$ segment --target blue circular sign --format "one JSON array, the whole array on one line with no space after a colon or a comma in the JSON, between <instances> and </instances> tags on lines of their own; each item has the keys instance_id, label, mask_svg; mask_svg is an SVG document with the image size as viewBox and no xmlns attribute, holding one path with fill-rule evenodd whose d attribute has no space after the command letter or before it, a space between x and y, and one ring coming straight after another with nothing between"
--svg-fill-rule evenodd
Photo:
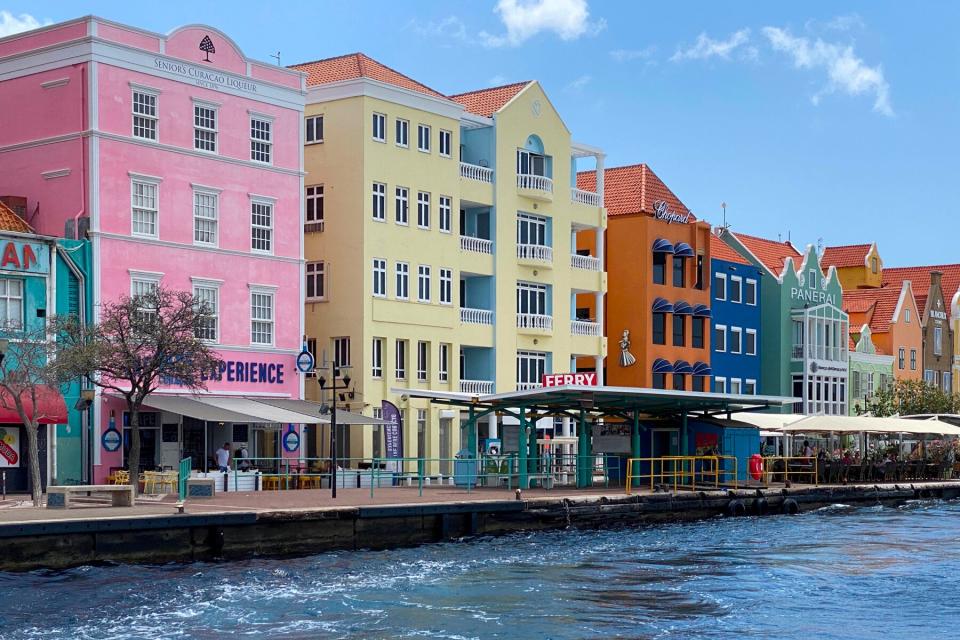
<instances>
[{"instance_id":1,"label":"blue circular sign","mask_svg":"<svg viewBox=\"0 0 960 640\"><path fill-rule=\"evenodd\" d=\"M297 367L300 372L305 373L312 371L315 363L313 355L305 348L304 348L297 357L296 362Z\"/></svg>"},{"instance_id":2,"label":"blue circular sign","mask_svg":"<svg viewBox=\"0 0 960 640\"><path fill-rule=\"evenodd\" d=\"M288 431L283 436L282 440L284 448L287 452L294 452L300 449L300 436L291 424Z\"/></svg>"},{"instance_id":3,"label":"blue circular sign","mask_svg":"<svg viewBox=\"0 0 960 640\"><path fill-rule=\"evenodd\" d=\"M102 445L105 450L109 452L117 451L120 447L122 442L122 437L118 430L111 428L102 433Z\"/></svg>"}]
</instances>

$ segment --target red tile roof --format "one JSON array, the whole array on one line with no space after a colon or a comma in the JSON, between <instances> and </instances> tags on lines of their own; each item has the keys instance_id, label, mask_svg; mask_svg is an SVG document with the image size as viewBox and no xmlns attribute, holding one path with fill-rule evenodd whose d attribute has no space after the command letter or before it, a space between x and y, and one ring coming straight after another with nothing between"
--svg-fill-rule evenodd
<instances>
[{"instance_id":1,"label":"red tile roof","mask_svg":"<svg viewBox=\"0 0 960 640\"><path fill-rule=\"evenodd\" d=\"M711 259L723 260L734 263L748 265L752 264L748 260L735 251L721 239L711 232L710 237L710 249Z\"/></svg>"},{"instance_id":2,"label":"red tile roof","mask_svg":"<svg viewBox=\"0 0 960 640\"><path fill-rule=\"evenodd\" d=\"M5 231L10 231L22 233L34 233L32 227L4 203L0 201L0 230Z\"/></svg>"},{"instance_id":3,"label":"red tile roof","mask_svg":"<svg viewBox=\"0 0 960 640\"><path fill-rule=\"evenodd\" d=\"M528 85L533 81L524 81L496 87L472 91L449 96L450 99L463 105L469 112L487 117L491 117Z\"/></svg>"},{"instance_id":4,"label":"red tile roof","mask_svg":"<svg viewBox=\"0 0 960 640\"><path fill-rule=\"evenodd\" d=\"M443 94L361 53L354 53L336 57L293 65L289 68L307 73L308 87L364 77L439 98L447 98Z\"/></svg>"},{"instance_id":5,"label":"red tile roof","mask_svg":"<svg viewBox=\"0 0 960 640\"><path fill-rule=\"evenodd\" d=\"M824 251L821 261L821 267L826 268L833 266L838 268L845 267L849 267L866 266L866 258L872 246L871 244L858 244L856 245L850 245L827 247Z\"/></svg>"},{"instance_id":6,"label":"red tile roof","mask_svg":"<svg viewBox=\"0 0 960 640\"><path fill-rule=\"evenodd\" d=\"M690 214L690 222L697 221L696 217L645 163L605 169L604 175L604 202L608 216L614 216L643 213L652 215L654 204L659 201L665 201L670 209L680 214ZM592 192L596 192L596 171L584 171L577 174L577 188Z\"/></svg>"},{"instance_id":7,"label":"red tile roof","mask_svg":"<svg viewBox=\"0 0 960 640\"><path fill-rule=\"evenodd\" d=\"M844 290L842 300L842 307L848 314L867 313L871 330L875 334L888 332L901 292L901 286L891 286L871 289Z\"/></svg>"},{"instance_id":8,"label":"red tile roof","mask_svg":"<svg viewBox=\"0 0 960 640\"><path fill-rule=\"evenodd\" d=\"M759 260L773 273L779 276L783 270L785 262L788 257L794 258L794 267L799 269L803 256L789 241L783 242L775 241L735 232L735 237Z\"/></svg>"},{"instance_id":9,"label":"red tile roof","mask_svg":"<svg viewBox=\"0 0 960 640\"><path fill-rule=\"evenodd\" d=\"M925 308L930 286L930 272L939 271L943 273L941 284L945 306L949 307L955 294L960 286L960 264L951 264L947 265L936 265L916 267L896 268L884 268L882 278L883 286L899 289L905 279L911 281L918 308L918 312L922 314Z\"/></svg>"}]
</instances>

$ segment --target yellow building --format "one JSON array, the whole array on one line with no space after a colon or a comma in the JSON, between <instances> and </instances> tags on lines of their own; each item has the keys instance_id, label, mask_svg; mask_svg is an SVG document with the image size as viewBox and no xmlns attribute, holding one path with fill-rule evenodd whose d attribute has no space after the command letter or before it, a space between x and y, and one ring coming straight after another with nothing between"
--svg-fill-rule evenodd
<instances>
[{"instance_id":1,"label":"yellow building","mask_svg":"<svg viewBox=\"0 0 960 640\"><path fill-rule=\"evenodd\" d=\"M577 253L576 234L605 228L602 195L575 189L577 159L589 156L602 169L602 152L572 143L570 133L536 81L448 97L359 53L295 66L308 74L308 102L305 112L306 223L304 237L308 280L306 310L307 343L316 355L350 367L351 389L337 406L379 417L382 400L392 401L402 412L405 456L449 459L461 449L461 415L391 390L413 388L475 395L538 386L544 373L571 371L576 358L592 357L599 372L605 348L601 317L580 317L589 297L600 310L605 289L601 244ZM352 428L340 454L350 458L370 458L386 454L379 428ZM480 438L501 436L499 425L489 420L480 425ZM320 400L320 386L308 383L307 397ZM327 454L323 436L316 452Z\"/></svg>"}]
</instances>

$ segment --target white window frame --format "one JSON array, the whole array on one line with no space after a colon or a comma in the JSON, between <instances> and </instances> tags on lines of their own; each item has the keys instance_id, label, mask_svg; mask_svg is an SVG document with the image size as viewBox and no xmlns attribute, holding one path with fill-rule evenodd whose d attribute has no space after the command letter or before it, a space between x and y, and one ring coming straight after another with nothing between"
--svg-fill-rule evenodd
<instances>
[{"instance_id":1,"label":"white window frame","mask_svg":"<svg viewBox=\"0 0 960 640\"><path fill-rule=\"evenodd\" d=\"M380 258L372 258L372 295L375 297L387 297L387 284L386 280L387 272L387 263L386 259Z\"/></svg>"},{"instance_id":2,"label":"white window frame","mask_svg":"<svg viewBox=\"0 0 960 640\"><path fill-rule=\"evenodd\" d=\"M743 329L740 327L731 327L730 329L731 339L735 333L737 335L736 350L733 349L733 339L729 340L728 347L731 354L743 354Z\"/></svg>"},{"instance_id":3,"label":"white window frame","mask_svg":"<svg viewBox=\"0 0 960 640\"><path fill-rule=\"evenodd\" d=\"M327 286L328 284L326 261L307 261L305 264L305 271L306 281L304 290L305 300L308 302L324 302L329 299ZM314 280L314 296L309 295L309 281ZM321 288L322 290L322 295L316 295ZM318 281L320 285L319 289L317 286Z\"/></svg>"},{"instance_id":4,"label":"white window frame","mask_svg":"<svg viewBox=\"0 0 960 640\"><path fill-rule=\"evenodd\" d=\"M432 295L431 289L432 287L432 268L428 265L418 265L418 292L417 301L423 303L430 303Z\"/></svg>"},{"instance_id":5,"label":"white window frame","mask_svg":"<svg viewBox=\"0 0 960 640\"><path fill-rule=\"evenodd\" d=\"M252 162L268 165L273 165L273 133L274 117L262 114L254 113L250 113L250 158Z\"/></svg>"},{"instance_id":6,"label":"white window frame","mask_svg":"<svg viewBox=\"0 0 960 640\"><path fill-rule=\"evenodd\" d=\"M305 145L320 144L324 142L324 117L323 113L318 115L308 116L305 117ZM320 136L317 138L317 122L319 122L319 126Z\"/></svg>"},{"instance_id":7,"label":"white window frame","mask_svg":"<svg viewBox=\"0 0 960 640\"><path fill-rule=\"evenodd\" d=\"M3 326L12 330L22 330L25 324L24 305L25 284L23 278L10 278L4 277L0 279L0 299L3 303L3 308L5 311L5 317L0 318L3 322ZM19 311L13 319L14 314L10 313L12 304L16 305ZM19 291L19 295L11 292L11 288L17 288Z\"/></svg>"},{"instance_id":8,"label":"white window frame","mask_svg":"<svg viewBox=\"0 0 960 640\"><path fill-rule=\"evenodd\" d=\"M325 210L324 206L325 190L324 184L305 185L305 224L317 223L323 225L325 217ZM311 215L308 204L313 203L313 212Z\"/></svg>"},{"instance_id":9,"label":"white window frame","mask_svg":"<svg viewBox=\"0 0 960 640\"><path fill-rule=\"evenodd\" d=\"M727 378L720 376L716 376L713 378L712 391L715 393L727 393ZM721 386L721 390L719 391L716 390L718 382Z\"/></svg>"},{"instance_id":10,"label":"white window frame","mask_svg":"<svg viewBox=\"0 0 960 640\"><path fill-rule=\"evenodd\" d=\"M250 325L250 344L256 346L274 346L276 341L276 287L270 287L249 285ZM255 304L256 297L264 297L269 299L269 318L257 316L254 310L258 308ZM270 342L256 341L255 336L258 332L256 327L258 323L265 326L266 331L270 332ZM265 332L263 328L259 332L261 333Z\"/></svg>"},{"instance_id":11,"label":"white window frame","mask_svg":"<svg viewBox=\"0 0 960 640\"><path fill-rule=\"evenodd\" d=\"M439 155L442 157L452 157L452 139L453 135L452 131L441 129L439 131ZM446 144L443 143L446 138ZM446 147L446 151L444 151L445 145Z\"/></svg>"},{"instance_id":12,"label":"white window frame","mask_svg":"<svg viewBox=\"0 0 960 640\"><path fill-rule=\"evenodd\" d=\"M748 306L756 306L758 297L758 283L756 279L751 278L747 278L745 281L744 294L743 298L745 302ZM747 290L752 286L753 294L753 301L751 302L747 299L746 294Z\"/></svg>"},{"instance_id":13,"label":"white window frame","mask_svg":"<svg viewBox=\"0 0 960 640\"><path fill-rule=\"evenodd\" d=\"M333 337L334 348L333 352L334 364L336 368L349 368L352 364L351 341L349 336Z\"/></svg>"},{"instance_id":14,"label":"white window frame","mask_svg":"<svg viewBox=\"0 0 960 640\"><path fill-rule=\"evenodd\" d=\"M549 315L548 310L550 307L550 289L545 284L522 281L517 281L517 313L536 315Z\"/></svg>"},{"instance_id":15,"label":"white window frame","mask_svg":"<svg viewBox=\"0 0 960 640\"><path fill-rule=\"evenodd\" d=\"M397 339L395 342L395 378L399 380L407 380L407 373L406 369L407 365L407 353L408 349L406 340L402 339Z\"/></svg>"},{"instance_id":16,"label":"white window frame","mask_svg":"<svg viewBox=\"0 0 960 640\"><path fill-rule=\"evenodd\" d=\"M715 290L715 300L722 301L727 301L728 291L729 287L728 286L727 275L723 273L717 272L714 275L714 289L716 289L716 281L719 280L723 281L723 294L721 297Z\"/></svg>"},{"instance_id":17,"label":"white window frame","mask_svg":"<svg viewBox=\"0 0 960 640\"><path fill-rule=\"evenodd\" d=\"M143 140L158 141L159 135L159 91L154 89L138 86L132 86L131 101L132 123L131 133L132 137ZM138 135L138 118L151 126L153 135L151 136ZM152 107L152 113L137 110L137 104ZM151 105L142 101L138 103L137 98L138 94L147 98L153 99ZM146 128L141 126L141 130Z\"/></svg>"},{"instance_id":18,"label":"white window frame","mask_svg":"<svg viewBox=\"0 0 960 640\"><path fill-rule=\"evenodd\" d=\"M136 237L155 238L159 238L159 227L160 184L162 180L158 178L136 174L132 174L130 191L131 195L131 235ZM148 233L136 230L134 217L137 211L153 214L153 233ZM153 189L153 207L144 205L142 200L139 205L136 200L137 196L135 190L137 186Z\"/></svg>"},{"instance_id":19,"label":"white window frame","mask_svg":"<svg viewBox=\"0 0 960 640\"><path fill-rule=\"evenodd\" d=\"M276 214L275 209L276 199L262 197L250 197L251 246L251 252L259 254L272 255L275 247L274 232ZM269 214L269 226L255 223L255 217L262 214L256 213L257 207L266 207ZM265 249L255 247L257 240L268 242L269 248ZM264 233L264 237L259 239L255 237L254 230L260 230Z\"/></svg>"},{"instance_id":20,"label":"white window frame","mask_svg":"<svg viewBox=\"0 0 960 640\"><path fill-rule=\"evenodd\" d=\"M727 350L727 326L723 324L714 324L713 331L713 340L714 351L720 353L725 353ZM723 340L721 345L717 339L717 331L722 332Z\"/></svg>"},{"instance_id":21,"label":"white window frame","mask_svg":"<svg viewBox=\"0 0 960 640\"><path fill-rule=\"evenodd\" d=\"M409 226L409 188L401 186L395 186L395 223L399 225Z\"/></svg>"},{"instance_id":22,"label":"white window frame","mask_svg":"<svg viewBox=\"0 0 960 640\"><path fill-rule=\"evenodd\" d=\"M193 134L194 140L193 149L205 153L214 154L218 154L219 150L218 130L219 128L219 104L193 99ZM201 109L209 111L212 113L213 126L206 125L202 125L198 122L198 118L207 117L198 113ZM212 149L204 147L212 144ZM201 138L204 138L203 142L203 146L201 146Z\"/></svg>"},{"instance_id":23,"label":"white window frame","mask_svg":"<svg viewBox=\"0 0 960 640\"><path fill-rule=\"evenodd\" d=\"M933 354L940 357L943 353L943 327L939 325L935 325L933 328Z\"/></svg>"},{"instance_id":24,"label":"white window frame","mask_svg":"<svg viewBox=\"0 0 960 640\"><path fill-rule=\"evenodd\" d=\"M373 337L371 345L371 376L374 378L379 379L383 377L383 350L385 339L381 337Z\"/></svg>"},{"instance_id":25,"label":"white window frame","mask_svg":"<svg viewBox=\"0 0 960 640\"><path fill-rule=\"evenodd\" d=\"M452 233L452 197L440 195L438 201L439 231L442 233Z\"/></svg>"},{"instance_id":26,"label":"white window frame","mask_svg":"<svg viewBox=\"0 0 960 640\"><path fill-rule=\"evenodd\" d=\"M743 393L746 395L757 395L757 383L755 379L745 379Z\"/></svg>"},{"instance_id":27,"label":"white window frame","mask_svg":"<svg viewBox=\"0 0 960 640\"><path fill-rule=\"evenodd\" d=\"M439 347L438 356L439 360L438 365L438 380L441 382L449 382L449 369L451 345L447 343L439 343Z\"/></svg>"},{"instance_id":28,"label":"white window frame","mask_svg":"<svg viewBox=\"0 0 960 640\"><path fill-rule=\"evenodd\" d=\"M452 305L452 277L453 271L451 268L441 267L439 270L439 303L442 305Z\"/></svg>"},{"instance_id":29,"label":"white window frame","mask_svg":"<svg viewBox=\"0 0 960 640\"><path fill-rule=\"evenodd\" d=\"M417 191L417 213L418 217L417 224L418 228L423 229L430 229L430 192Z\"/></svg>"},{"instance_id":30,"label":"white window frame","mask_svg":"<svg viewBox=\"0 0 960 640\"><path fill-rule=\"evenodd\" d=\"M541 384L543 375L547 373L547 353L534 351L518 350L516 355L517 373L517 384Z\"/></svg>"},{"instance_id":31,"label":"white window frame","mask_svg":"<svg viewBox=\"0 0 960 640\"><path fill-rule=\"evenodd\" d=\"M417 342L417 382L429 382L429 358L430 342L421 340Z\"/></svg>"},{"instance_id":32,"label":"white window frame","mask_svg":"<svg viewBox=\"0 0 960 640\"><path fill-rule=\"evenodd\" d=\"M409 300L409 262L399 261L395 263L395 298L399 300Z\"/></svg>"},{"instance_id":33,"label":"white window frame","mask_svg":"<svg viewBox=\"0 0 960 640\"><path fill-rule=\"evenodd\" d=\"M729 279L729 290L728 292L729 302L739 304L743 302L743 280L741 276L735 275L731 275ZM733 296L735 290L737 294L736 299Z\"/></svg>"},{"instance_id":34,"label":"white window frame","mask_svg":"<svg viewBox=\"0 0 960 640\"><path fill-rule=\"evenodd\" d=\"M730 384L729 393L733 395L742 395L742 379L738 378L732 378L729 380Z\"/></svg>"},{"instance_id":35,"label":"white window frame","mask_svg":"<svg viewBox=\"0 0 960 640\"><path fill-rule=\"evenodd\" d=\"M193 189L193 244L198 246L217 247L219 244L219 199L220 189L209 187L205 187L198 185L192 185ZM197 227L202 223L212 224L212 230L213 240L209 242L198 239L198 234L201 230ZM205 210L208 205L201 205L199 198L213 198L212 216L203 216L199 215L202 206ZM209 233L209 230L204 230L204 234Z\"/></svg>"},{"instance_id":36,"label":"white window frame","mask_svg":"<svg viewBox=\"0 0 960 640\"><path fill-rule=\"evenodd\" d=\"M141 287L155 291L159 288L163 274L151 272L146 272L130 270L131 281L130 286L130 295L132 299L138 295L142 295L147 292L140 289ZM152 314L154 311L141 308L139 312Z\"/></svg>"},{"instance_id":37,"label":"white window frame","mask_svg":"<svg viewBox=\"0 0 960 640\"><path fill-rule=\"evenodd\" d=\"M753 336L753 349L751 352L748 348L749 342L745 342L743 346L743 350L746 355L755 356L757 355L757 329L746 328L744 336Z\"/></svg>"},{"instance_id":38,"label":"white window frame","mask_svg":"<svg viewBox=\"0 0 960 640\"><path fill-rule=\"evenodd\" d=\"M220 340L219 305L221 281L196 278L191 278L192 282L192 293L195 300L199 300L198 291L203 290L208 291L213 293L212 308L212 325L214 337L210 338L197 336L201 341L212 344L218 344ZM209 329L209 327L200 327L200 329ZM208 304L209 300L203 300L203 302Z\"/></svg>"},{"instance_id":39,"label":"white window frame","mask_svg":"<svg viewBox=\"0 0 960 640\"><path fill-rule=\"evenodd\" d=\"M371 192L372 215L373 221L381 222L385 222L386 200L386 190L387 184L375 181L372 183Z\"/></svg>"},{"instance_id":40,"label":"white window frame","mask_svg":"<svg viewBox=\"0 0 960 640\"><path fill-rule=\"evenodd\" d=\"M395 145L402 148L409 148L409 120L397 118L395 122Z\"/></svg>"},{"instance_id":41,"label":"white window frame","mask_svg":"<svg viewBox=\"0 0 960 640\"><path fill-rule=\"evenodd\" d=\"M386 115L378 112L372 112L372 139L377 142L386 143L385 133ZM379 130L379 137L378 134L378 128Z\"/></svg>"},{"instance_id":42,"label":"white window frame","mask_svg":"<svg viewBox=\"0 0 960 640\"><path fill-rule=\"evenodd\" d=\"M418 126L418 151L425 153L430 153L430 149L432 130L432 126L419 123Z\"/></svg>"}]
</instances>

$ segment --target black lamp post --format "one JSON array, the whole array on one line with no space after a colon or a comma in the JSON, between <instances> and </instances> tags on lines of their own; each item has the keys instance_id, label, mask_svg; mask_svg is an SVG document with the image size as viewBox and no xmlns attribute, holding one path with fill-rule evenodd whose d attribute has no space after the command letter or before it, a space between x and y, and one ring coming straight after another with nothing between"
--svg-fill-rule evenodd
<instances>
[{"instance_id":1,"label":"black lamp post","mask_svg":"<svg viewBox=\"0 0 960 640\"><path fill-rule=\"evenodd\" d=\"M331 470L331 497L336 499L337 495L336 479L337 463L337 426L336 419L337 397L337 391L342 390L346 391L349 387L351 380L349 374L344 374L342 377L343 386L338 386L337 381L341 376L340 367L335 364L332 367L332 377L330 389L331 389L333 402L330 408L331 415L330 436ZM321 390L325 389L327 381L324 376L318 376L318 382Z\"/></svg>"}]
</instances>

